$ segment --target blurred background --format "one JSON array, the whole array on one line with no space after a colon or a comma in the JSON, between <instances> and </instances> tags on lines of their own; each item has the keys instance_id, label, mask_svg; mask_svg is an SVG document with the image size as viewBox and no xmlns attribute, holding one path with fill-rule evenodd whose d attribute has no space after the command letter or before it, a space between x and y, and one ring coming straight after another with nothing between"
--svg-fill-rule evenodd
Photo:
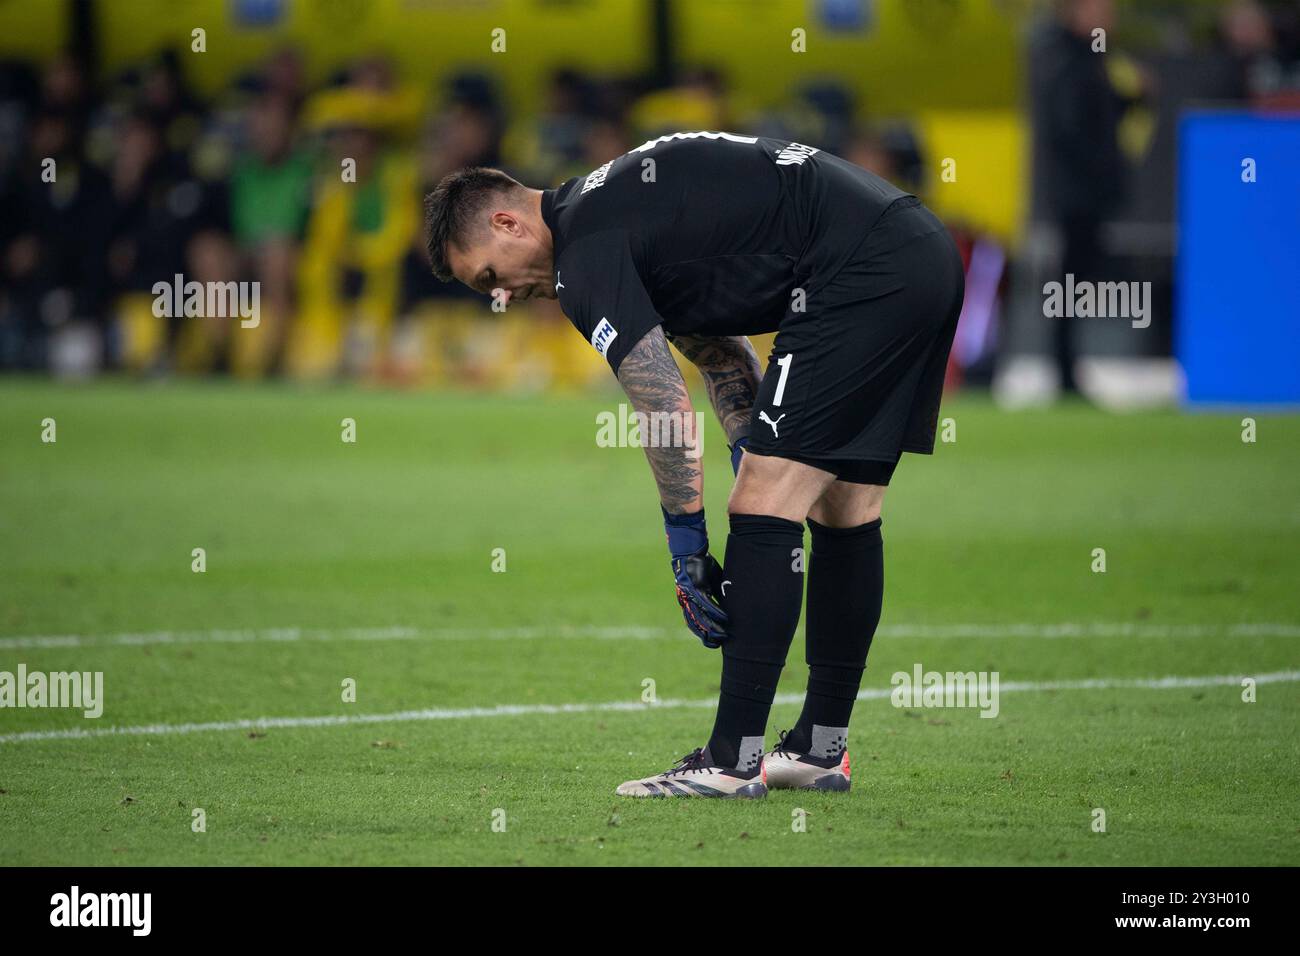
<instances>
[{"instance_id":1,"label":"blurred background","mask_svg":"<svg viewBox=\"0 0 1300 956\"><path fill-rule=\"evenodd\" d=\"M616 387L603 362L550 302L525 303L497 315L485 299L431 277L421 235L421 197L444 173L466 164L498 165L533 187L554 186L662 133L707 128L788 138L840 154L919 195L949 223L967 260L967 297L950 366L951 388L988 388L1003 405L1039 404L1076 391L1100 405L1300 403L1300 3L1288 0L221 0L0 0L0 371L75 379L100 375L356 381L409 388L450 386L526 392ZM1115 318L1045 318L1043 285L1065 276L1150 284L1150 327ZM184 280L260 282L260 325L246 329L234 318L156 317L152 286ZM355 183L340 176L344 160L355 160Z\"/></svg>"}]
</instances>

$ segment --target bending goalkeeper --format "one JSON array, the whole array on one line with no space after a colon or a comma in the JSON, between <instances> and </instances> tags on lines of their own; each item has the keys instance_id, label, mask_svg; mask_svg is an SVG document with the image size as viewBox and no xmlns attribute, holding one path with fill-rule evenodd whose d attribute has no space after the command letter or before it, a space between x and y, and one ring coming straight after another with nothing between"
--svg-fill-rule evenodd
<instances>
[{"instance_id":1,"label":"bending goalkeeper","mask_svg":"<svg viewBox=\"0 0 1300 956\"><path fill-rule=\"evenodd\" d=\"M708 740L668 771L619 785L617 793L633 796L762 797L770 787L849 790L848 727L883 601L882 500L903 452L932 454L944 373L964 293L962 260L945 228L915 197L833 155L798 143L715 132L690 132L651 140L589 174L548 190L529 189L497 169L471 168L449 174L426 199L427 237L435 274L505 299L555 298L576 328L608 362L637 412L693 419L689 393L669 349L670 342L699 369L730 446L737 475L728 505L729 532L721 565L711 556L702 499L702 466L689 447L645 448L657 484L678 601L690 631L722 657L720 697ZM779 677L799 620L804 589L803 523L812 532L807 574L807 693L801 716L769 751L765 732ZM747 335L777 332L764 374Z\"/></svg>"}]
</instances>

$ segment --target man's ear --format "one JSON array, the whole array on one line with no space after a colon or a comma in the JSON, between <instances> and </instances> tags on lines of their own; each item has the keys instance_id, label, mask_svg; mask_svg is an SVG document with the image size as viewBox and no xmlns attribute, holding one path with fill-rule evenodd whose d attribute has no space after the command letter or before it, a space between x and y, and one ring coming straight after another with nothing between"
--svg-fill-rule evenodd
<instances>
[{"instance_id":1,"label":"man's ear","mask_svg":"<svg viewBox=\"0 0 1300 956\"><path fill-rule=\"evenodd\" d=\"M523 232L522 225L517 215L511 212L502 210L493 214L491 221L493 228L503 231L512 236L520 236Z\"/></svg>"}]
</instances>

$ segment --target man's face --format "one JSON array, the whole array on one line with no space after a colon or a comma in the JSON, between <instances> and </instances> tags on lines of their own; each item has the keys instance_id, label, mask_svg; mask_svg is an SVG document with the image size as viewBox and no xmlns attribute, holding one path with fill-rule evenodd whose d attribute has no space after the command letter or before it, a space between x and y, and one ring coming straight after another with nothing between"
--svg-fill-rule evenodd
<instances>
[{"instance_id":1,"label":"man's face","mask_svg":"<svg viewBox=\"0 0 1300 956\"><path fill-rule=\"evenodd\" d=\"M1071 27L1081 35L1090 35L1093 29L1100 28L1110 31L1114 27L1115 13L1113 0L1076 0L1071 11Z\"/></svg>"},{"instance_id":2,"label":"man's face","mask_svg":"<svg viewBox=\"0 0 1300 956\"><path fill-rule=\"evenodd\" d=\"M492 213L487 233L465 247L452 246L448 251L448 261L456 278L476 291L489 295L496 289L501 289L505 304L536 298L557 299L554 283L552 259L549 246L518 214L507 210Z\"/></svg>"}]
</instances>

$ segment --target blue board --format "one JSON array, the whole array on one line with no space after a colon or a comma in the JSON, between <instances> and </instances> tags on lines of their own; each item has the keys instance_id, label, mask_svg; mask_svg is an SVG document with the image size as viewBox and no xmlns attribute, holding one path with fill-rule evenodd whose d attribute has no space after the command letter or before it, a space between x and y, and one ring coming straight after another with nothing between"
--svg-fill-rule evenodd
<instances>
[{"instance_id":1,"label":"blue board","mask_svg":"<svg viewBox=\"0 0 1300 956\"><path fill-rule=\"evenodd\" d=\"M1175 350L1186 377L1186 402L1223 405L1300 404L1300 116L1274 116L1234 112L1190 112L1181 118L1179 136L1178 237L1175 306ZM1256 182L1243 182L1243 160L1254 159Z\"/></svg>"}]
</instances>

